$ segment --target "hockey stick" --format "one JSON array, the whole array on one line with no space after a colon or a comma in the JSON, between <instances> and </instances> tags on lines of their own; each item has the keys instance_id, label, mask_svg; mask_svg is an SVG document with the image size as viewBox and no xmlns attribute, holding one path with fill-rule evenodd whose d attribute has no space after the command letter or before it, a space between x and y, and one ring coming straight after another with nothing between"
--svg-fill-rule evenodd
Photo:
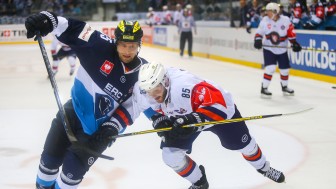
<instances>
[{"instance_id":1,"label":"hockey stick","mask_svg":"<svg viewBox=\"0 0 336 189\"><path fill-rule=\"evenodd\" d=\"M307 109L295 112L290 113L278 114L263 115L246 117L239 118L226 120L215 121L205 122L187 125L182 126L183 128L194 127L199 127L208 125L223 124L238 122L253 120L268 118L282 116L287 116L302 113L313 109L314 108L309 108ZM131 136L145 134L161 132L168 131L172 129L172 127L169 127L165 128L155 129L149 130L145 130L136 132L128 133L123 134L115 136L112 138L117 138Z\"/></svg>"},{"instance_id":2,"label":"hockey stick","mask_svg":"<svg viewBox=\"0 0 336 189\"><path fill-rule=\"evenodd\" d=\"M302 50L316 51L319 52L336 52L336 50L325 50L313 48L308 48L302 47ZM263 45L263 47L279 48L282 48L291 49L291 47L285 46L279 46L267 45Z\"/></svg>"},{"instance_id":3,"label":"hockey stick","mask_svg":"<svg viewBox=\"0 0 336 189\"><path fill-rule=\"evenodd\" d=\"M92 150L80 143L74 134L71 128L67 118L66 113L62 104L59 96L58 89L54 75L51 68L47 53L45 47L44 43L40 34L41 33L37 33L36 35L35 42L37 39L44 61L48 74L54 93L60 113L61 119L68 138L72 145L71 148L75 150L79 150L84 151L95 156L100 157L106 159L112 160L115 158L101 154Z\"/></svg>"}]
</instances>

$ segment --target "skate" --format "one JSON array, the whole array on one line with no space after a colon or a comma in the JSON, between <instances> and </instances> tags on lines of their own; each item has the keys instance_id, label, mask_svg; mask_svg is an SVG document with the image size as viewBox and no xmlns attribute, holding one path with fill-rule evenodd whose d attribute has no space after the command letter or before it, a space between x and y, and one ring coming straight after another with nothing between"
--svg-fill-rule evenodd
<instances>
[{"instance_id":1,"label":"skate","mask_svg":"<svg viewBox=\"0 0 336 189\"><path fill-rule=\"evenodd\" d=\"M71 67L69 75L72 76L74 74L75 70L76 69L72 68Z\"/></svg>"},{"instance_id":2,"label":"skate","mask_svg":"<svg viewBox=\"0 0 336 189\"><path fill-rule=\"evenodd\" d=\"M207 180L204 167L201 164L199 167L201 171L203 176L200 178L201 179L188 188L190 189L207 189L209 188L209 184Z\"/></svg>"},{"instance_id":3,"label":"skate","mask_svg":"<svg viewBox=\"0 0 336 189\"><path fill-rule=\"evenodd\" d=\"M294 96L294 90L290 88L289 88L286 86L282 86L282 91L284 96Z\"/></svg>"},{"instance_id":4,"label":"skate","mask_svg":"<svg viewBox=\"0 0 336 189\"><path fill-rule=\"evenodd\" d=\"M267 98L268 99L272 97L272 93L270 91L269 92L267 88L263 88L262 86L261 91L261 97L263 98Z\"/></svg>"},{"instance_id":5,"label":"skate","mask_svg":"<svg viewBox=\"0 0 336 189\"><path fill-rule=\"evenodd\" d=\"M283 173L282 172L275 169L271 167L270 168L270 163L267 161L264 166L263 168L256 170L260 173L266 177L278 183L283 183L285 181L285 177Z\"/></svg>"},{"instance_id":6,"label":"skate","mask_svg":"<svg viewBox=\"0 0 336 189\"><path fill-rule=\"evenodd\" d=\"M53 185L48 187L42 186L38 183L36 183L36 189L54 189L55 187L54 183Z\"/></svg>"}]
</instances>

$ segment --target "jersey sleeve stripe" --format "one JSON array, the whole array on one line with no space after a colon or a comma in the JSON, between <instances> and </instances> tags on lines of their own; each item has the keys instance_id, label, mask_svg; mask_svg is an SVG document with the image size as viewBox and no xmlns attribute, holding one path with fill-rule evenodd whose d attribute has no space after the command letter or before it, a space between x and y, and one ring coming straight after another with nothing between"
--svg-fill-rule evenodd
<instances>
[{"instance_id":1,"label":"jersey sleeve stripe","mask_svg":"<svg viewBox=\"0 0 336 189\"><path fill-rule=\"evenodd\" d=\"M126 109L121 106L116 110L115 115L116 113L116 118L117 118L119 122L123 122L127 125L129 125L133 124L133 122L130 115L128 113Z\"/></svg>"},{"instance_id":2,"label":"jersey sleeve stripe","mask_svg":"<svg viewBox=\"0 0 336 189\"><path fill-rule=\"evenodd\" d=\"M208 117L209 120L223 120L227 118L227 115L222 111L218 110L218 109L213 107L207 106L208 107L204 107L197 109L197 112L201 113L207 117Z\"/></svg>"}]
</instances>

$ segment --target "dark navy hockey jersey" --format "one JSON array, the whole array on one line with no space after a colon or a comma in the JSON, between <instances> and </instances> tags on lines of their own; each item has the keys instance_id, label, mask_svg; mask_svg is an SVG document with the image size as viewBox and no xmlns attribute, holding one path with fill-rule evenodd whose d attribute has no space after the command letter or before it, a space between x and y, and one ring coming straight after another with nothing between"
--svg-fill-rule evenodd
<instances>
[{"instance_id":1,"label":"dark navy hockey jersey","mask_svg":"<svg viewBox=\"0 0 336 189\"><path fill-rule=\"evenodd\" d=\"M129 72L119 58L115 41L104 34L91 28L87 23L78 20L68 19L62 17L58 17L58 26L53 32L61 42L70 46L76 53L80 61L80 63L71 93L72 100L75 111L82 124L83 129L85 133L90 134L96 131L100 124L108 120L118 107L132 95L133 87L138 79L139 66L147 62L145 59L136 56L134 61L138 61L140 65ZM119 111L119 114L128 115ZM120 128L119 131L122 132L124 128Z\"/></svg>"}]
</instances>

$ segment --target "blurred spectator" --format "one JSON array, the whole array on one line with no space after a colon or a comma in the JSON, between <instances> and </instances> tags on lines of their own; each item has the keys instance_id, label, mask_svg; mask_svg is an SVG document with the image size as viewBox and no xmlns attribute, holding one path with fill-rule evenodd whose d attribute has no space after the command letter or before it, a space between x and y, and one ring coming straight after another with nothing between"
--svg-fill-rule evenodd
<instances>
[{"instance_id":1,"label":"blurred spectator","mask_svg":"<svg viewBox=\"0 0 336 189\"><path fill-rule=\"evenodd\" d=\"M172 19L172 14L170 10L168 10L168 6L166 5L165 4L162 8L163 12L162 13L162 25L168 25L172 24L173 20L172 21L173 17Z\"/></svg>"},{"instance_id":2,"label":"blurred spectator","mask_svg":"<svg viewBox=\"0 0 336 189\"><path fill-rule=\"evenodd\" d=\"M306 23L303 24L303 28L306 29L315 29L319 26L320 26L323 20L324 20L325 14L325 9L322 3L317 0L313 0L313 2L309 7L310 18L309 19Z\"/></svg>"},{"instance_id":3,"label":"blurred spectator","mask_svg":"<svg viewBox=\"0 0 336 189\"><path fill-rule=\"evenodd\" d=\"M260 15L261 9L262 9L262 5L258 4L258 1L256 0L252 0L252 5L248 10L247 14L246 15L246 31L249 33L251 33L251 28L257 28L262 18Z\"/></svg>"},{"instance_id":4,"label":"blurred spectator","mask_svg":"<svg viewBox=\"0 0 336 189\"><path fill-rule=\"evenodd\" d=\"M290 3L291 15L291 20L294 26L294 28L301 28L302 23L303 21L301 20L305 17L307 17L304 11L305 9L304 7L299 1L295 0L290 0L291 4Z\"/></svg>"},{"instance_id":5,"label":"blurred spectator","mask_svg":"<svg viewBox=\"0 0 336 189\"><path fill-rule=\"evenodd\" d=\"M68 4L68 10L71 15L81 15L81 9L79 5L78 4L70 3L72 4Z\"/></svg>"},{"instance_id":6,"label":"blurred spectator","mask_svg":"<svg viewBox=\"0 0 336 189\"><path fill-rule=\"evenodd\" d=\"M336 5L335 0L329 0L328 4L327 2L326 11L326 15L327 17L332 16L336 13Z\"/></svg>"},{"instance_id":7,"label":"blurred spectator","mask_svg":"<svg viewBox=\"0 0 336 189\"><path fill-rule=\"evenodd\" d=\"M286 16L290 18L291 16L292 15L288 12L284 10L284 6L281 4L279 4L280 10L280 15L282 15Z\"/></svg>"},{"instance_id":8,"label":"blurred spectator","mask_svg":"<svg viewBox=\"0 0 336 189\"><path fill-rule=\"evenodd\" d=\"M221 11L222 13L221 6L216 0L211 0L206 2L206 7L205 5L204 11L202 15L203 19L206 20L217 20L221 17L220 16Z\"/></svg>"},{"instance_id":9,"label":"blurred spectator","mask_svg":"<svg viewBox=\"0 0 336 189\"><path fill-rule=\"evenodd\" d=\"M178 24L183 14L183 10L182 9L181 4L177 3L179 4L176 4L176 10L174 12L173 18L173 22L175 25L179 25Z\"/></svg>"},{"instance_id":10,"label":"blurred spectator","mask_svg":"<svg viewBox=\"0 0 336 189\"><path fill-rule=\"evenodd\" d=\"M185 8L186 8L188 16L193 16L193 8L191 4L187 4Z\"/></svg>"},{"instance_id":11,"label":"blurred spectator","mask_svg":"<svg viewBox=\"0 0 336 189\"><path fill-rule=\"evenodd\" d=\"M248 10L249 8L246 3L246 0L240 0L240 23L239 27L246 27L247 25L247 19L248 21L247 16Z\"/></svg>"},{"instance_id":12,"label":"blurred spectator","mask_svg":"<svg viewBox=\"0 0 336 189\"><path fill-rule=\"evenodd\" d=\"M146 24L150 26L154 25L155 22L154 17L154 12L152 7L149 7L148 9L148 13L146 14L147 20L146 19Z\"/></svg>"},{"instance_id":13,"label":"blurred spectator","mask_svg":"<svg viewBox=\"0 0 336 189\"><path fill-rule=\"evenodd\" d=\"M41 10L45 10L47 11L56 13L58 15L62 15L63 13L64 12L60 11L64 9L61 9L61 5L57 2L54 0L43 0L41 8Z\"/></svg>"}]
</instances>

